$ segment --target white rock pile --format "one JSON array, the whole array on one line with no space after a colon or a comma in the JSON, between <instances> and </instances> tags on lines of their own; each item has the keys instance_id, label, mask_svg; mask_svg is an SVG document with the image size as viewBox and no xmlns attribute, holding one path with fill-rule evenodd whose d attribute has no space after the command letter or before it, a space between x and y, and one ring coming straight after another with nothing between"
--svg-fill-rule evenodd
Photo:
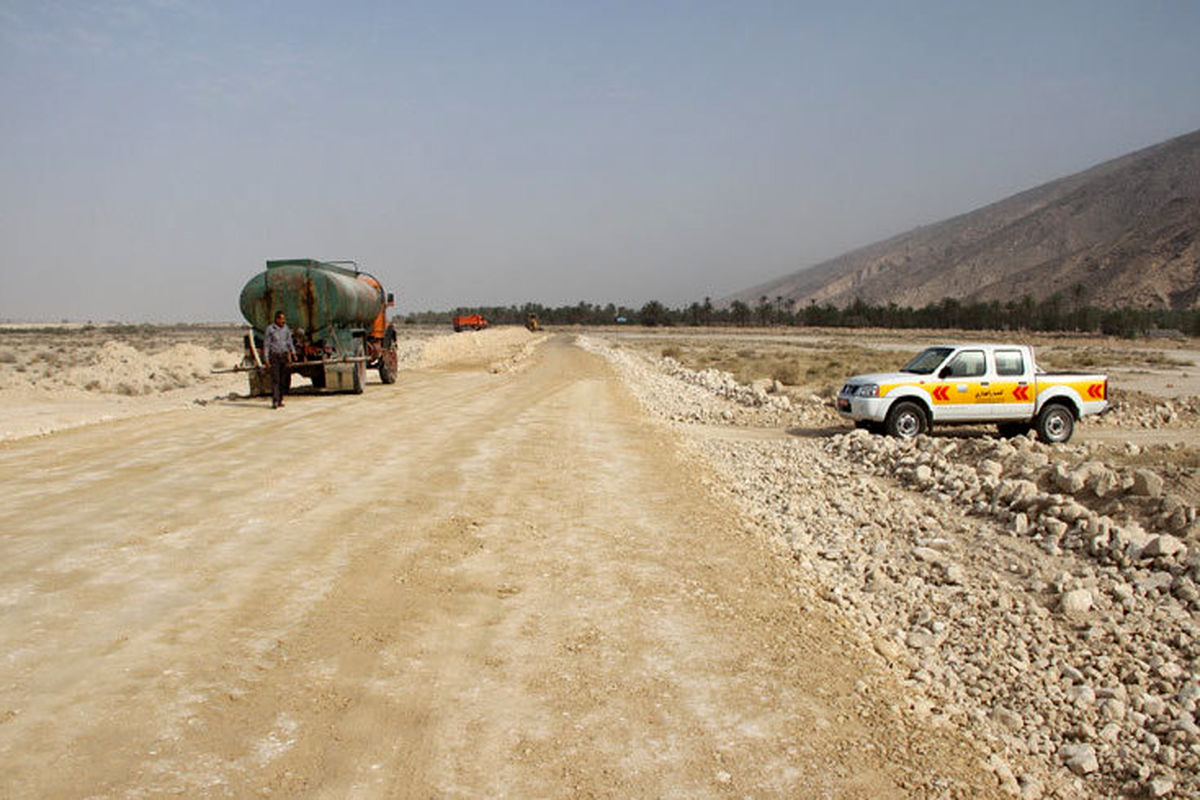
<instances>
[{"instance_id":1,"label":"white rock pile","mask_svg":"<svg viewBox=\"0 0 1200 800\"><path fill-rule=\"evenodd\" d=\"M636 374L639 379L630 382L631 388L644 403L653 400L655 414L671 421L715 425L839 425L837 415L828 402L816 395L794 400L777 381L764 381L748 386L737 382L729 373L714 369L692 371L670 357L650 358L633 351L614 347L590 337L580 336L575 340L582 348L605 355L627 374Z\"/></svg>"},{"instance_id":2,"label":"white rock pile","mask_svg":"<svg viewBox=\"0 0 1200 800\"><path fill-rule=\"evenodd\" d=\"M1175 428L1192 428L1200 426L1200 397L1195 396L1170 399L1159 399L1148 396L1110 398L1110 407L1100 419L1092 418L1085 418L1085 424L1096 424L1116 427L1150 429Z\"/></svg>"}]
</instances>

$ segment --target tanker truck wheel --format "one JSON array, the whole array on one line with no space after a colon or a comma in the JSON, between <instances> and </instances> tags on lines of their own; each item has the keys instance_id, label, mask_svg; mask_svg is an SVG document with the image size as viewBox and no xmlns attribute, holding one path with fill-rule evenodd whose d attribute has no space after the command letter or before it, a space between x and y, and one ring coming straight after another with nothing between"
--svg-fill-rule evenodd
<instances>
[{"instance_id":1,"label":"tanker truck wheel","mask_svg":"<svg viewBox=\"0 0 1200 800\"><path fill-rule=\"evenodd\" d=\"M380 379L383 384L394 384L397 378L398 365L396 357L394 353L385 352L381 360L379 371Z\"/></svg>"},{"instance_id":2,"label":"tanker truck wheel","mask_svg":"<svg viewBox=\"0 0 1200 800\"><path fill-rule=\"evenodd\" d=\"M269 371L265 368L249 370L248 374L249 390L249 397L257 397L270 396L272 393L271 379Z\"/></svg>"}]
</instances>

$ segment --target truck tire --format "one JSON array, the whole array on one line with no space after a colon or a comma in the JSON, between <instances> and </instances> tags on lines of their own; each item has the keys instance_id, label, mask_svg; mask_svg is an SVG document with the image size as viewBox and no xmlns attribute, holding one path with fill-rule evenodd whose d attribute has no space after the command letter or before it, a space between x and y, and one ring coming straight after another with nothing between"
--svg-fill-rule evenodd
<instances>
[{"instance_id":1,"label":"truck tire","mask_svg":"<svg viewBox=\"0 0 1200 800\"><path fill-rule=\"evenodd\" d=\"M271 379L269 371L265 368L260 368L248 370L249 394L250 397L270 396L272 392Z\"/></svg>"},{"instance_id":2,"label":"truck tire","mask_svg":"<svg viewBox=\"0 0 1200 800\"><path fill-rule=\"evenodd\" d=\"M1073 433L1074 416L1071 410L1061 403L1050 403L1045 406L1039 414L1035 425L1038 437L1043 442L1048 444L1063 443L1068 442Z\"/></svg>"},{"instance_id":3,"label":"truck tire","mask_svg":"<svg viewBox=\"0 0 1200 800\"><path fill-rule=\"evenodd\" d=\"M397 366L394 362L394 356L390 361L387 353L385 353L381 360L379 368L379 372L381 383L386 384L394 384L397 377Z\"/></svg>"},{"instance_id":4,"label":"truck tire","mask_svg":"<svg viewBox=\"0 0 1200 800\"><path fill-rule=\"evenodd\" d=\"M895 404L888 413L885 423L885 429L888 435L903 439L912 439L928 430L928 421L924 409L915 402L907 401L902 401Z\"/></svg>"},{"instance_id":5,"label":"truck tire","mask_svg":"<svg viewBox=\"0 0 1200 800\"><path fill-rule=\"evenodd\" d=\"M364 386L365 364L361 362L354 364L352 384L352 390L353 394L363 394Z\"/></svg>"}]
</instances>

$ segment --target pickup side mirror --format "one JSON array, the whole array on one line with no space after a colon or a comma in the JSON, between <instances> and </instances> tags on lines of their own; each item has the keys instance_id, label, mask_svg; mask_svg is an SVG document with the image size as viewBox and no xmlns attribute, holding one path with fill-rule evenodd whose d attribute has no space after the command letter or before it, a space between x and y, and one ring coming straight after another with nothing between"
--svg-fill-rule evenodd
<instances>
[{"instance_id":1,"label":"pickup side mirror","mask_svg":"<svg viewBox=\"0 0 1200 800\"><path fill-rule=\"evenodd\" d=\"M938 373L939 379L945 379L951 375L951 366L944 366Z\"/></svg>"}]
</instances>

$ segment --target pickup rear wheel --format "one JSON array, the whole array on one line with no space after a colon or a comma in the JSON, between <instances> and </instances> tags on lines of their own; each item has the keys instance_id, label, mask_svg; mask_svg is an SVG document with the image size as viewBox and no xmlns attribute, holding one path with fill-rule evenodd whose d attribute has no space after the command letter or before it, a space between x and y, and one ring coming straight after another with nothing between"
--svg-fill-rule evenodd
<instances>
[{"instance_id":1,"label":"pickup rear wheel","mask_svg":"<svg viewBox=\"0 0 1200 800\"><path fill-rule=\"evenodd\" d=\"M1050 444L1067 442L1072 437L1074 422L1074 416L1070 409L1059 403L1051 403L1043 408L1036 421L1036 428L1038 437L1041 441Z\"/></svg>"},{"instance_id":2,"label":"pickup rear wheel","mask_svg":"<svg viewBox=\"0 0 1200 800\"><path fill-rule=\"evenodd\" d=\"M885 429L888 435L904 439L911 439L927 431L928 423L925 413L921 406L911 401L901 401L893 406L887 416L885 423Z\"/></svg>"}]
</instances>

